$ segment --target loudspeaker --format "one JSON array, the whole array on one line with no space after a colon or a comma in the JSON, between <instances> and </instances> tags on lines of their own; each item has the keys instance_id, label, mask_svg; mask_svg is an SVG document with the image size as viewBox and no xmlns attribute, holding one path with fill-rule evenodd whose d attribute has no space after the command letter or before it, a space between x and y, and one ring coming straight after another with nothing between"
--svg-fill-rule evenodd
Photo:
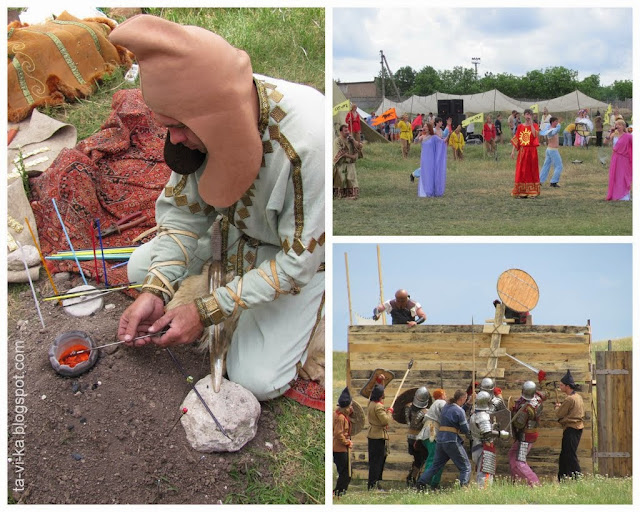
<instances>
[{"instance_id":1,"label":"loudspeaker","mask_svg":"<svg viewBox=\"0 0 640 512\"><path fill-rule=\"evenodd\" d=\"M449 115L452 117L452 125L455 130L455 127L461 124L462 120L464 120L466 115L462 114L453 113ZM446 124L446 120L445 118L445 122Z\"/></svg>"},{"instance_id":2,"label":"loudspeaker","mask_svg":"<svg viewBox=\"0 0 640 512\"><path fill-rule=\"evenodd\" d=\"M438 116L445 120L452 112L452 100L437 100L438 110Z\"/></svg>"},{"instance_id":3,"label":"loudspeaker","mask_svg":"<svg viewBox=\"0 0 640 512\"><path fill-rule=\"evenodd\" d=\"M449 101L453 102L452 103L452 111L450 112L457 114L462 114L464 113L463 106L463 100L461 99L454 99Z\"/></svg>"}]
</instances>

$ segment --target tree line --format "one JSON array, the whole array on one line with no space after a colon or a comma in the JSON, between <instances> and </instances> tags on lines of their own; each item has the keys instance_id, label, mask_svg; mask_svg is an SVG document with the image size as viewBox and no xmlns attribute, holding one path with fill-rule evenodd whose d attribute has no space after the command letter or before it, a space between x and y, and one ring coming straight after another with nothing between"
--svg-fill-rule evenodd
<instances>
[{"instance_id":1,"label":"tree line","mask_svg":"<svg viewBox=\"0 0 640 512\"><path fill-rule=\"evenodd\" d=\"M516 76L509 73L496 74L486 71L483 77L477 76L474 69L457 66L450 70L437 70L430 66L426 66L418 72L406 65L394 73L393 77L401 96L427 96L437 92L463 95L480 93L495 89L510 97L517 98L533 98L541 100L550 99L570 93L578 89L583 93L598 100L608 102L632 98L632 80L616 80L610 85L601 85L599 74L593 74L578 81L578 71L568 69L562 66L550 67L543 70L531 70L523 76ZM384 70L385 88L385 96L392 97L395 93L386 70ZM375 79L378 90L381 90L382 70Z\"/></svg>"}]
</instances>

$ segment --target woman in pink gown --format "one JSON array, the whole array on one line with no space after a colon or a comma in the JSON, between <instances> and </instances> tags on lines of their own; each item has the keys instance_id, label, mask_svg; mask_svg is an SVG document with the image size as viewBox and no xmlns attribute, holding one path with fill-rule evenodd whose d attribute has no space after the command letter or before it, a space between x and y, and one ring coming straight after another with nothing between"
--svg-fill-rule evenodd
<instances>
[{"instance_id":1,"label":"woman in pink gown","mask_svg":"<svg viewBox=\"0 0 640 512\"><path fill-rule=\"evenodd\" d=\"M630 195L632 179L632 135L626 132L626 123L622 120L617 120L615 126L619 136L617 141L613 149L609 172L609 185L606 200L630 200Z\"/></svg>"}]
</instances>

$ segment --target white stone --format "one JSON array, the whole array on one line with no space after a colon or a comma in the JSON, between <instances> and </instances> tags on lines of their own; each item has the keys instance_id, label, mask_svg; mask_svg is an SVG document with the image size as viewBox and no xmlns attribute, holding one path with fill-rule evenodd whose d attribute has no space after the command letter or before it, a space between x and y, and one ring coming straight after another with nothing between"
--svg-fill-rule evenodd
<instances>
[{"instance_id":1,"label":"white stone","mask_svg":"<svg viewBox=\"0 0 640 512\"><path fill-rule=\"evenodd\" d=\"M24 283L29 282L29 276L31 279L31 281L39 281L39 276L40 266L29 267L29 274L24 269L24 264L21 271L15 271L7 270L7 281L10 283Z\"/></svg>"},{"instance_id":2,"label":"white stone","mask_svg":"<svg viewBox=\"0 0 640 512\"><path fill-rule=\"evenodd\" d=\"M80 296L63 300L64 311L68 314L74 317L85 317L93 314L102 309L104 301L103 297L94 297ZM95 290L96 288L90 285L82 285L73 288L66 293L69 294L82 291Z\"/></svg>"},{"instance_id":3,"label":"white stone","mask_svg":"<svg viewBox=\"0 0 640 512\"><path fill-rule=\"evenodd\" d=\"M18 249L8 254L7 259L8 270L17 271L25 271L23 260L23 256L26 261L28 267L32 267L40 264L40 259L38 251L33 245L23 245L22 249Z\"/></svg>"},{"instance_id":4,"label":"white stone","mask_svg":"<svg viewBox=\"0 0 640 512\"><path fill-rule=\"evenodd\" d=\"M238 451L256 435L260 413L260 404L252 393L238 384L223 379L220 392L215 394L212 385L211 374L194 384L216 418L230 437L225 437L219 429L192 389L189 393L180 407L188 407L188 413L183 415L180 421L185 430L189 442L194 449L201 452L231 452Z\"/></svg>"}]
</instances>

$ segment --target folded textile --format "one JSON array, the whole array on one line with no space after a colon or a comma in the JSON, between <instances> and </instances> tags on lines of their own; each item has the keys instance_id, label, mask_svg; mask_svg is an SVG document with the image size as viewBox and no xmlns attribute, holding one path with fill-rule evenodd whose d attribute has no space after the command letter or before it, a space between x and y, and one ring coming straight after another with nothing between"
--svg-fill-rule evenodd
<instances>
[{"instance_id":1,"label":"folded textile","mask_svg":"<svg viewBox=\"0 0 640 512\"><path fill-rule=\"evenodd\" d=\"M65 236L58 220L51 199L55 199L74 248L91 247L91 222L97 217L103 230L130 214L141 210L149 220L122 233L112 235L103 242L105 247L129 246L137 235L155 225L155 202L168 180L171 171L164 161L163 151L166 128L156 122L138 89L116 91L113 98L111 114L100 131L77 144L74 149L64 149L48 169L38 177L30 179L31 191L31 204L37 224L42 252L46 255L69 249ZM78 271L74 261L51 261L50 268L53 272ZM126 282L126 269L122 267L112 271L108 270L109 283ZM95 267L92 261L81 263L85 275L95 277ZM99 274L104 272L99 264Z\"/></svg>"}]
</instances>

